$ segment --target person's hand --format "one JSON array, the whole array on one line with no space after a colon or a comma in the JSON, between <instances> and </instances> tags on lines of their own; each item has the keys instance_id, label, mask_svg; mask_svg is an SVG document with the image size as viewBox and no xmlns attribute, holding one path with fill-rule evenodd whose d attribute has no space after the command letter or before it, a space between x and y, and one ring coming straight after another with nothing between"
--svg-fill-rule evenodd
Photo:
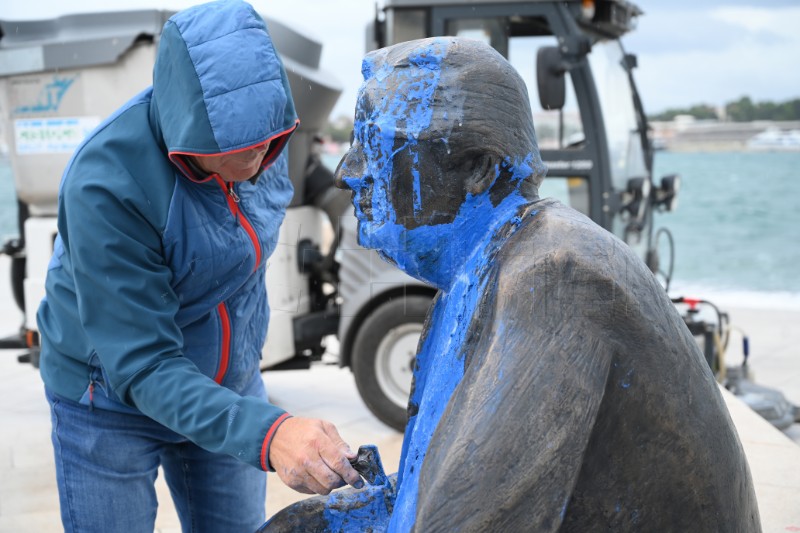
<instances>
[{"instance_id":1,"label":"person's hand","mask_svg":"<svg viewBox=\"0 0 800 533\"><path fill-rule=\"evenodd\" d=\"M353 459L357 456L339 435L334 425L323 420L292 417L286 420L279 426L270 445L269 456L270 463L285 484L296 491L308 494L329 494L333 489L349 484L357 488L363 487L363 482L348 460Z\"/></svg>"}]
</instances>

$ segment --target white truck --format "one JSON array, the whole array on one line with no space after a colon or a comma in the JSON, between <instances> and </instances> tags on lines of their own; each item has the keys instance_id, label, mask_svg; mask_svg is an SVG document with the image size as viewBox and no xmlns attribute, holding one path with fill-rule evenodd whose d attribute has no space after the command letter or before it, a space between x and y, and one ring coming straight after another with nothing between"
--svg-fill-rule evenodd
<instances>
[{"instance_id":1,"label":"white truck","mask_svg":"<svg viewBox=\"0 0 800 533\"><path fill-rule=\"evenodd\" d=\"M37 364L36 311L44 292L44 281L56 231L57 192L62 173L74 149L93 128L122 104L150 84L161 28L172 12L152 10L67 15L55 19L18 22L0 21L0 111L9 137L7 141L20 214L20 238L5 243L4 251L12 256L12 285L16 300L25 315L19 340L30 349L28 360ZM303 331L335 335L335 323L319 317L309 285L311 259L321 259L313 253L332 235L330 218L337 222L350 197L332 187L332 173L320 166L314 149L318 136L341 92L336 77L319 69L321 44L269 18L267 25L287 70L301 122L289 145L289 169L296 193L281 230L279 245L269 264L267 278L272 316L268 340L263 352L263 367L271 367L291 359L296 354L293 318L303 317ZM314 340L300 339L303 351L320 352L322 335ZM307 261L298 267L298 257ZM5 339L5 345L13 344L13 339Z\"/></svg>"}]
</instances>

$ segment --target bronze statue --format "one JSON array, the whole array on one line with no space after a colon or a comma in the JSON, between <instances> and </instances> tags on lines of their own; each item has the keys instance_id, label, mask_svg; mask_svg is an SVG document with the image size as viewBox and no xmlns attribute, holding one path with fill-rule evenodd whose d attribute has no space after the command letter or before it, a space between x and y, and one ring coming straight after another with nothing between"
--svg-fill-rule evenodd
<instances>
[{"instance_id":1,"label":"bronze statue","mask_svg":"<svg viewBox=\"0 0 800 533\"><path fill-rule=\"evenodd\" d=\"M626 245L581 214L552 199L538 199L537 190L546 171L539 154L525 85L513 68L492 48L479 42L448 37L406 42L368 54L363 63L364 80L358 99L353 143L336 173L339 185L351 190L359 224L359 241L408 273L441 289L427 318L419 346L399 474L361 490L347 489L289 506L265 525L264 531L473 531L760 531L760 519L746 458L716 383L695 342L658 281Z\"/></svg>"}]
</instances>

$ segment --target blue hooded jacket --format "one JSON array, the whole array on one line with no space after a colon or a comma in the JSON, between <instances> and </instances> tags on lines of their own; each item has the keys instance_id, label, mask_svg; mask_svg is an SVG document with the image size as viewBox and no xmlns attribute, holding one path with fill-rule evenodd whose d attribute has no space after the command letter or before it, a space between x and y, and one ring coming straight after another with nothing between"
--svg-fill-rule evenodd
<instances>
[{"instance_id":1,"label":"blue hooded jacket","mask_svg":"<svg viewBox=\"0 0 800 533\"><path fill-rule=\"evenodd\" d=\"M77 150L64 173L59 196L58 235L38 319L42 339L41 374L49 391L68 399L116 411L143 413L212 452L226 453L267 471L269 443L279 424L289 415L264 399L259 363L269 318L265 279L266 260L276 245L278 230L293 193L283 149L298 123L286 75L263 21L248 3L235 0L199 5L176 14L164 26L154 70L153 86L132 99L96 129ZM185 156L237 152L259 145L271 140L258 180L227 184L217 175L200 175Z\"/></svg>"}]
</instances>

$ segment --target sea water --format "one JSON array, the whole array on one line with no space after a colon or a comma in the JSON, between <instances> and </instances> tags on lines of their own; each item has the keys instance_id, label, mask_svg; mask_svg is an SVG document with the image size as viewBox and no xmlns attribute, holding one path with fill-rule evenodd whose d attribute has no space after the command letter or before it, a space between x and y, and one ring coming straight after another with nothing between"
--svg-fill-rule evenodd
<instances>
[{"instance_id":1,"label":"sea water","mask_svg":"<svg viewBox=\"0 0 800 533\"><path fill-rule=\"evenodd\" d=\"M724 298L730 304L752 307L781 307L800 308L800 152L766 153L743 152L737 153L680 153L658 152L655 159L654 180L657 184L662 176L677 172L681 177L678 205L674 212L656 214L655 228L664 227L671 231L675 244L675 259L671 294ZM663 244L659 243L663 263L667 260Z\"/></svg>"},{"instance_id":2,"label":"sea water","mask_svg":"<svg viewBox=\"0 0 800 533\"><path fill-rule=\"evenodd\" d=\"M655 216L655 228L666 228L673 235L675 258L669 294L724 299L726 303L752 307L783 307L800 309L800 152L774 153L681 153L657 152L655 161L654 176L657 185L661 176L676 173L682 176L677 209L670 213L660 213ZM0 160L0 238L3 242L17 235L16 200L11 170L7 160ZM668 248L666 235L662 235L659 241L662 270L668 269ZM335 167L339 157L327 156L326 165Z\"/></svg>"}]
</instances>

